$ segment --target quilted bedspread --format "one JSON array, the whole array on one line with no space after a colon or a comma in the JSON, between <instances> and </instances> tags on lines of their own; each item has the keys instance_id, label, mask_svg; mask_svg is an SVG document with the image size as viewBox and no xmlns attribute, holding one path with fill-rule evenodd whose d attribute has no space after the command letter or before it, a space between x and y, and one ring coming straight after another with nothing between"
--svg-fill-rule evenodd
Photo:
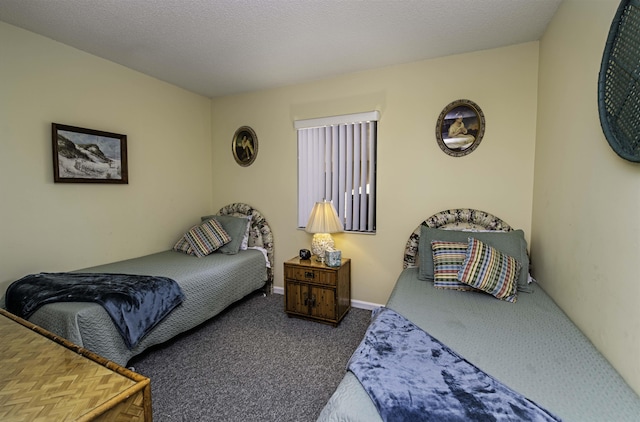
<instances>
[{"instance_id":1,"label":"quilted bedspread","mask_svg":"<svg viewBox=\"0 0 640 422\"><path fill-rule=\"evenodd\" d=\"M47 304L38 309L28 320L33 323L80 346L123 366L134 356L153 346L167 341L215 316L231 304L263 286L268 278L264 255L258 250L246 250L234 255L214 254L199 259L176 251L166 251L131 259L84 269L77 271L87 273L114 273L166 276L176 281L185 295L184 301L177 307L132 349L127 346L105 309L97 303L83 302L60 302ZM0 299L0 306L5 306L4 295Z\"/></svg>"},{"instance_id":2,"label":"quilted bedspread","mask_svg":"<svg viewBox=\"0 0 640 422\"><path fill-rule=\"evenodd\" d=\"M557 417L482 371L405 318L391 309L381 307L375 311L370 325L362 342L351 357L348 368L358 379L371 398L384 421L501 421L516 420L539 421L560 421Z\"/></svg>"},{"instance_id":3,"label":"quilted bedspread","mask_svg":"<svg viewBox=\"0 0 640 422\"><path fill-rule=\"evenodd\" d=\"M45 304L57 302L94 302L100 304L108 313L126 344L131 349L179 304L183 301L184 295L176 282L167 277L125 274L101 273L41 273L28 275L11 284L6 292L6 302L7 310L27 320L38 309Z\"/></svg>"}]
</instances>

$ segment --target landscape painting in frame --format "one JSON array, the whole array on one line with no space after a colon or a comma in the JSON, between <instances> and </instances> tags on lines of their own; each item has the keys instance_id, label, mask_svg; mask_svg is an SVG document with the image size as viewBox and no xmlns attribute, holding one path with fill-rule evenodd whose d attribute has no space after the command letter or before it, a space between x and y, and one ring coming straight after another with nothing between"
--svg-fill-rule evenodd
<instances>
[{"instance_id":1,"label":"landscape painting in frame","mask_svg":"<svg viewBox=\"0 0 640 422\"><path fill-rule=\"evenodd\" d=\"M54 183L105 183L128 184L127 147L127 139L125 135L59 124L52 123L53 166L54 172Z\"/></svg>"}]
</instances>

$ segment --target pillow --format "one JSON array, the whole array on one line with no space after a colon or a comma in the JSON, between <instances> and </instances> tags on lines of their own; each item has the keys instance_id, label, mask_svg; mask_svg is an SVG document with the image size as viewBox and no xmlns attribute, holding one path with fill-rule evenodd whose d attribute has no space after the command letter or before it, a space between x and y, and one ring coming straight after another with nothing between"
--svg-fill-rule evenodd
<instances>
[{"instance_id":1,"label":"pillow","mask_svg":"<svg viewBox=\"0 0 640 422\"><path fill-rule=\"evenodd\" d=\"M188 242L185 236L183 235L178 242L174 245L173 250L176 251L195 256L195 253L193 249Z\"/></svg>"},{"instance_id":2,"label":"pillow","mask_svg":"<svg viewBox=\"0 0 640 422\"><path fill-rule=\"evenodd\" d=\"M498 231L488 232L477 232L473 233L473 237L486 243L504 253L515 258L521 265L523 269L519 275L518 282L519 286L527 286L528 282L528 278L529 258L527 252L527 244L522 230L514 230L507 232ZM455 242L468 242L468 238L471 234L470 232L457 230L448 230L431 228L423 225L421 228L421 233L419 241L419 272L418 278L425 280L433 280L433 254L431 248L431 241L436 240Z\"/></svg>"},{"instance_id":3,"label":"pillow","mask_svg":"<svg viewBox=\"0 0 640 422\"><path fill-rule=\"evenodd\" d=\"M433 253L434 271L434 286L438 288L468 291L474 289L467 284L458 281L458 274L461 268L466 255L468 243L459 242L431 241Z\"/></svg>"},{"instance_id":4,"label":"pillow","mask_svg":"<svg viewBox=\"0 0 640 422\"><path fill-rule=\"evenodd\" d=\"M222 246L231 241L231 237L229 235L215 219L211 219L198 226L192 227L185 235L186 240L193 249L196 256L201 257L207 256Z\"/></svg>"},{"instance_id":5,"label":"pillow","mask_svg":"<svg viewBox=\"0 0 640 422\"><path fill-rule=\"evenodd\" d=\"M244 237L248 230L249 220L245 217L238 217L227 215L216 215L212 216L208 216L207 220L213 219L217 221L232 240L219 248L218 251L225 254L237 254L241 248Z\"/></svg>"},{"instance_id":6,"label":"pillow","mask_svg":"<svg viewBox=\"0 0 640 422\"><path fill-rule=\"evenodd\" d=\"M492 295L497 298L510 302L516 302L517 298L517 285L518 275L521 269L521 265L515 258L501 252L495 248L477 239L470 237L466 253L465 259L458 274L458 280L462 282Z\"/></svg>"}]
</instances>

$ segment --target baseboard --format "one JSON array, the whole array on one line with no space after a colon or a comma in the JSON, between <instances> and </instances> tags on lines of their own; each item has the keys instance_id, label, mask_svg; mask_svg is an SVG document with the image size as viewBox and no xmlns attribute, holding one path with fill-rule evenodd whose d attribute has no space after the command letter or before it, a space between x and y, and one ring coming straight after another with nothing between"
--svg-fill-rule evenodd
<instances>
[{"instance_id":1,"label":"baseboard","mask_svg":"<svg viewBox=\"0 0 640 422\"><path fill-rule=\"evenodd\" d=\"M384 306L384 305L368 302L356 300L352 300L351 302L351 306L355 308L370 310L371 310Z\"/></svg>"},{"instance_id":2,"label":"baseboard","mask_svg":"<svg viewBox=\"0 0 640 422\"><path fill-rule=\"evenodd\" d=\"M352 300L351 302L351 306L355 308L370 310L376 309L377 308L382 306L384 306L379 304L368 302L356 300ZM273 293L276 294L284 295L284 287L277 286L273 286Z\"/></svg>"}]
</instances>

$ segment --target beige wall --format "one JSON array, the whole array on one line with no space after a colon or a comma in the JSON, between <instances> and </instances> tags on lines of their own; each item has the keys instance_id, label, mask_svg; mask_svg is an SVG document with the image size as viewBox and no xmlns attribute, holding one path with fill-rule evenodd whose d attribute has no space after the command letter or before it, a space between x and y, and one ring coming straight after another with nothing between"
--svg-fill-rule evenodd
<instances>
[{"instance_id":1,"label":"beige wall","mask_svg":"<svg viewBox=\"0 0 640 422\"><path fill-rule=\"evenodd\" d=\"M538 42L401 65L294 86L213 100L213 200L215 209L229 202L246 201L262 211L273 226L276 249L276 286L282 286L282 262L298 254L299 249L310 245L311 235L296 229L297 173L296 133L293 127L293 120L373 110L381 110L378 134L378 190L377 231L376 235L339 234L334 236L337 248L352 260L352 298L366 302L385 303L401 269L404 246L409 235L425 218L441 210L459 207L469 207L489 211L529 234L531 218L537 90ZM466 157L456 158L443 154L435 141L436 118L447 104L461 98L471 99L481 107L486 117L486 133L478 149ZM250 167L241 167L235 163L231 151L231 140L236 129L242 125L252 126L259 138L259 151L256 161Z\"/></svg>"},{"instance_id":2,"label":"beige wall","mask_svg":"<svg viewBox=\"0 0 640 422\"><path fill-rule=\"evenodd\" d=\"M132 257L170 248L184 230L202 214L211 211L211 123L210 100L48 39L0 22L0 282L12 281L31 272L71 270ZM51 122L127 134L130 184L126 185L71 184L53 184L51 133Z\"/></svg>"},{"instance_id":3,"label":"beige wall","mask_svg":"<svg viewBox=\"0 0 640 422\"><path fill-rule=\"evenodd\" d=\"M486 210L525 230L530 241L535 275L539 281L635 389L640 393L640 287L635 270L640 248L640 166L621 160L608 146L598 123L596 84L602 49L618 0L565 0L540 44L532 43L408 64L301 85L210 100L85 53L0 22L0 270L0 282L9 282L29 272L70 270L167 249L195 219L230 202L247 201L262 211L272 224L276 243L276 284L282 287L282 262L310 243L311 235L296 229L296 142L292 120L380 109L378 168L378 232L374 235L336 234L337 247L353 260L353 298L366 302L385 303L400 270L405 239L422 219L440 210L461 206ZM128 134L130 185L53 184L52 177L50 122ZM434 137L436 118L447 103L465 97L479 104L487 118L486 135L479 148L468 157L452 158L440 152ZM240 125L252 125L259 137L259 154L254 164L246 169L235 164L230 149L232 134Z\"/></svg>"},{"instance_id":4,"label":"beige wall","mask_svg":"<svg viewBox=\"0 0 640 422\"><path fill-rule=\"evenodd\" d=\"M638 282L638 261L640 250L640 166L619 158L609 146L600 127L597 103L597 80L605 42L619 0L564 0L540 44L540 83L538 110L539 117L535 161L535 180L533 218L532 260L538 280L570 317L623 376L636 392L640 393L640 286Z\"/></svg>"}]
</instances>

